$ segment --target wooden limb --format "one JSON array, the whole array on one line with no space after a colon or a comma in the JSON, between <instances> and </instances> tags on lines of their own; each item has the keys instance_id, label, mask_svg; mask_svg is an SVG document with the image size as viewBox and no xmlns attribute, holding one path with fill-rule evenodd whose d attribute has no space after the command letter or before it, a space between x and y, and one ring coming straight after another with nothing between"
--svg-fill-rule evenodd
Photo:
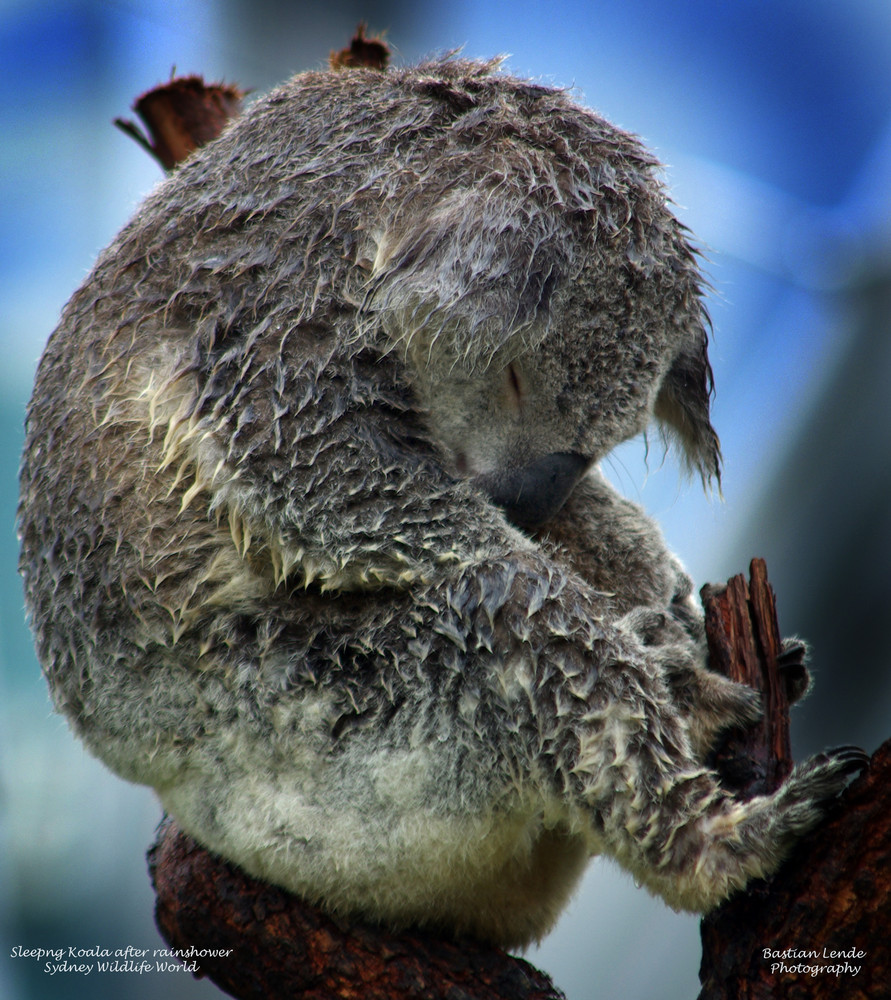
<instances>
[{"instance_id":1,"label":"wooden limb","mask_svg":"<svg viewBox=\"0 0 891 1000\"><path fill-rule=\"evenodd\" d=\"M380 37L368 38L365 33L367 29L365 22L360 22L356 29L356 33L347 47L341 50L331 52L329 58L330 68L335 71L359 67L375 69L383 71L387 68L390 58L390 48Z\"/></svg>"},{"instance_id":2,"label":"wooden limb","mask_svg":"<svg viewBox=\"0 0 891 1000\"><path fill-rule=\"evenodd\" d=\"M723 784L743 799L772 792L788 777L793 765L790 740L788 697L777 668L783 649L777 621L775 598L767 578L764 560L753 559L750 566L751 580L748 585L742 575L734 577L722 588L707 586L700 591L704 607L710 666L715 671L761 692L764 711L763 719L758 725L729 733L722 741L710 762L721 774Z\"/></svg>"},{"instance_id":3,"label":"wooden limb","mask_svg":"<svg viewBox=\"0 0 891 1000\"><path fill-rule=\"evenodd\" d=\"M134 121L115 119L114 124L136 141L168 171L188 157L194 150L219 135L229 120L240 114L244 92L236 86L220 83L207 85L201 76L174 77L167 83L154 88L139 96L132 107L147 128L147 136Z\"/></svg>"},{"instance_id":4,"label":"wooden limb","mask_svg":"<svg viewBox=\"0 0 891 1000\"><path fill-rule=\"evenodd\" d=\"M133 109L144 124L147 135L135 121L118 118L113 123L157 160L167 172L187 158L193 151L219 135L229 120L239 115L246 92L234 85L221 83L207 84L200 75L178 76L140 95L133 104ZM390 49L381 37L366 37L366 24L360 23L348 46L341 50L331 52L329 62L332 70L343 70L358 67L386 70L390 59Z\"/></svg>"},{"instance_id":5,"label":"wooden limb","mask_svg":"<svg viewBox=\"0 0 891 1000\"><path fill-rule=\"evenodd\" d=\"M351 1000L456 1000L566 1000L548 978L524 961L495 948L472 941L455 942L417 931L394 934L381 928L334 918L283 890L252 878L199 846L167 818L159 830L156 844L149 850L149 868L157 894L155 920L165 940L189 962L197 965L195 976L206 976L233 997L272 1000ZM199 955L204 950L217 952L216 958Z\"/></svg>"},{"instance_id":6,"label":"wooden limb","mask_svg":"<svg viewBox=\"0 0 891 1000\"><path fill-rule=\"evenodd\" d=\"M701 1000L851 1000L888 995L891 970L891 836L891 740L874 755L869 769L847 789L830 819L798 844L793 855L769 884L756 883L702 920ZM778 666L781 647L773 597L762 560L754 560L749 585L740 575L722 589L704 588L703 597L712 668L763 691L766 719L756 728L731 734L720 749L714 762L724 782L743 798L774 790L790 771L788 704Z\"/></svg>"}]
</instances>

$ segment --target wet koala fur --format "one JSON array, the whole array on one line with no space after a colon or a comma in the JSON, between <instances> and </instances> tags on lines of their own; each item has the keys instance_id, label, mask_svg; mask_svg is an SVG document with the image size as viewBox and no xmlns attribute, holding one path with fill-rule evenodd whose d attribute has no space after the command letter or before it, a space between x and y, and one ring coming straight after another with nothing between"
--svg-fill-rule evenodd
<instances>
[{"instance_id":1,"label":"wet koala fur","mask_svg":"<svg viewBox=\"0 0 891 1000\"><path fill-rule=\"evenodd\" d=\"M798 836L815 825L851 768L842 752L804 761L776 794L742 803L723 790L705 757L720 730L758 717L757 695L708 671L701 622L688 578L644 513L609 487L596 468L613 447L657 421L705 481L718 477L720 449L709 419L711 376L697 256L669 207L653 157L637 141L557 90L503 74L495 64L444 58L406 70L304 73L269 95L158 185L70 301L40 363L28 417L20 512L21 564L36 641L55 704L90 750L125 779L153 786L166 810L204 846L328 909L399 926L422 925L515 947L539 938L551 928L592 854L607 853L672 906L703 912L752 879L773 872Z\"/></svg>"}]
</instances>

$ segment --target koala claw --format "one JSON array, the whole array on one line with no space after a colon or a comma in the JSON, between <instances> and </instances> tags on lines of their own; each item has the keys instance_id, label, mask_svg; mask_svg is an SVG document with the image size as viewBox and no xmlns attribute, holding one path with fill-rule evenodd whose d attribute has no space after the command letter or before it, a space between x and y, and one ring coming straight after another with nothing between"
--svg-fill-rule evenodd
<instances>
[{"instance_id":1,"label":"koala claw","mask_svg":"<svg viewBox=\"0 0 891 1000\"><path fill-rule=\"evenodd\" d=\"M798 807L806 804L812 808L830 803L847 785L850 778L864 770L869 764L869 755L857 746L843 746L817 754L796 766L789 778L778 794L791 807Z\"/></svg>"},{"instance_id":2,"label":"koala claw","mask_svg":"<svg viewBox=\"0 0 891 1000\"><path fill-rule=\"evenodd\" d=\"M820 764L829 763L835 764L840 772L849 777L860 773L868 768L871 758L869 754L861 748L853 745L844 745L829 750L817 755L814 760Z\"/></svg>"}]
</instances>

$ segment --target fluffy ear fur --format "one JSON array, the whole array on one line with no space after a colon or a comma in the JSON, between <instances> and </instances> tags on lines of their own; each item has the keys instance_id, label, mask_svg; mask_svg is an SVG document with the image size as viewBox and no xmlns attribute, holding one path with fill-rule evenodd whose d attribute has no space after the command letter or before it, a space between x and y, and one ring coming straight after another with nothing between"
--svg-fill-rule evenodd
<instances>
[{"instance_id":1,"label":"fluffy ear fur","mask_svg":"<svg viewBox=\"0 0 891 1000\"><path fill-rule=\"evenodd\" d=\"M471 368L485 368L494 353L514 340L516 353L544 335L550 301L559 274L569 270L567 249L573 238L560 215L535 204L526 190L511 190L505 181L496 195L458 186L450 181L450 188L428 204L405 211L382 240L374 265L373 283L367 300L373 310L389 314L387 332L423 357L444 334L448 343L447 351Z\"/></svg>"},{"instance_id":2,"label":"fluffy ear fur","mask_svg":"<svg viewBox=\"0 0 891 1000\"><path fill-rule=\"evenodd\" d=\"M713 389L713 377L707 351L707 335L704 328L700 328L699 336L676 356L660 387L654 411L668 437L680 443L688 469L699 473L705 486L713 480L720 486L721 458L719 439L710 421L710 400Z\"/></svg>"}]
</instances>

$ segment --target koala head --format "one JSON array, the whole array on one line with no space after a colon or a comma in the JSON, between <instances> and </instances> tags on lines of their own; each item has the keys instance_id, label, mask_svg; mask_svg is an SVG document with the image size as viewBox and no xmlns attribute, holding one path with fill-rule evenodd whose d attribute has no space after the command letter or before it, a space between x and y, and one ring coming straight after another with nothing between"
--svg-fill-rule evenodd
<instances>
[{"instance_id":1,"label":"koala head","mask_svg":"<svg viewBox=\"0 0 891 1000\"><path fill-rule=\"evenodd\" d=\"M577 110L565 126L516 117L510 138L487 153L466 152L467 164L449 164L450 185L434 174L413 190L411 201L393 213L377 243L370 299L394 345L400 350L431 430L453 475L471 479L520 526L534 529L554 516L585 472L623 441L645 430L653 419L681 445L687 467L707 481L720 476L719 444L708 415L711 379L697 257L668 206L652 160L637 142L593 114Z\"/></svg>"}]
</instances>

